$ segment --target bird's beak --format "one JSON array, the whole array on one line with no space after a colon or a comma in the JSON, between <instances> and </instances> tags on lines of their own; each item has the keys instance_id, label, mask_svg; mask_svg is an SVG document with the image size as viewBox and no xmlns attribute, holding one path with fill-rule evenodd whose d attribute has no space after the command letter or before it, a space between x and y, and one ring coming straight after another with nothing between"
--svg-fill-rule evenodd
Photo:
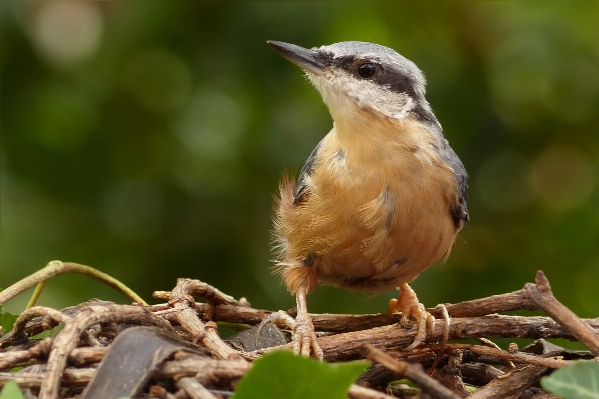
<instances>
[{"instance_id":1,"label":"bird's beak","mask_svg":"<svg viewBox=\"0 0 599 399\"><path fill-rule=\"evenodd\" d=\"M284 57L305 70L317 74L321 74L325 68L325 64L318 59L316 51L304 48L293 44L277 41L267 41L272 47Z\"/></svg>"}]
</instances>

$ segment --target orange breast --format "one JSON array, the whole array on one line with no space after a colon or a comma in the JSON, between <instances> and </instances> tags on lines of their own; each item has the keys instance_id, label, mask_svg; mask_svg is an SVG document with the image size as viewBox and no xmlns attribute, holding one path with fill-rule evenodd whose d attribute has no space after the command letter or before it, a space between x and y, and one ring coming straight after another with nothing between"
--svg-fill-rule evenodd
<instances>
[{"instance_id":1,"label":"orange breast","mask_svg":"<svg viewBox=\"0 0 599 399\"><path fill-rule=\"evenodd\" d=\"M370 126L368 131L348 131L351 127L344 126L343 134L335 127L323 140L307 182L307 188L300 201L294 202L296 183L290 179L283 180L276 211L275 232L280 244L281 256L277 265L289 289L293 293L302 286L312 290L319 281L355 290L381 292L412 280L425 269L440 260L451 248L457 232L449 208L457 202L457 191L453 171L441 161L434 151L434 137L414 121L408 120L401 124L389 125L395 121L387 121L378 126Z\"/></svg>"}]
</instances>

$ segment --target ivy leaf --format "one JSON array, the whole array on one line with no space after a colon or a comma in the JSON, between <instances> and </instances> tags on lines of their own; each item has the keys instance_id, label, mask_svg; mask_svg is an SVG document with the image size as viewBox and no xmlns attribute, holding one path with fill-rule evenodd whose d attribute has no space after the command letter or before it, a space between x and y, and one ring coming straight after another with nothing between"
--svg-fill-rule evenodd
<instances>
[{"instance_id":1,"label":"ivy leaf","mask_svg":"<svg viewBox=\"0 0 599 399\"><path fill-rule=\"evenodd\" d=\"M309 398L314 399L346 399L349 387L364 370L370 366L368 362L359 362L331 364L298 356L286 351L277 351L266 355L254 362L253 366L239 384L232 399L260 399L264 398L295 399Z\"/></svg>"},{"instance_id":2,"label":"ivy leaf","mask_svg":"<svg viewBox=\"0 0 599 399\"><path fill-rule=\"evenodd\" d=\"M24 396L19 386L16 382L12 381L9 381L4 387L0 393L0 399L24 399Z\"/></svg>"},{"instance_id":3,"label":"ivy leaf","mask_svg":"<svg viewBox=\"0 0 599 399\"><path fill-rule=\"evenodd\" d=\"M591 361L577 361L567 366L560 368L547 377L541 378L541 385L545 390L558 395L566 399L599 399L599 363Z\"/></svg>"},{"instance_id":4,"label":"ivy leaf","mask_svg":"<svg viewBox=\"0 0 599 399\"><path fill-rule=\"evenodd\" d=\"M5 334L11 331L13 327L14 323L18 317L19 316L8 312L4 310L2 306L0 306L0 320L3 334Z\"/></svg>"}]
</instances>

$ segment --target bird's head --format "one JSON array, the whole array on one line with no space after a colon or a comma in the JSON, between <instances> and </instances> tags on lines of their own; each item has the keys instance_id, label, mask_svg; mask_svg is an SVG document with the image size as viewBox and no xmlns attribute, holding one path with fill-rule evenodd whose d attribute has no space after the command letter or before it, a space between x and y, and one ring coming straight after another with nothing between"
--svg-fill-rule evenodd
<instances>
[{"instance_id":1,"label":"bird's head","mask_svg":"<svg viewBox=\"0 0 599 399\"><path fill-rule=\"evenodd\" d=\"M372 43L351 41L308 49L292 44L269 40L270 45L287 59L304 69L308 77L320 92L332 115L336 121L365 114L376 114L387 118L400 119L411 116L431 124L438 124L425 97L425 89L426 81L423 73L414 63L390 48Z\"/></svg>"}]
</instances>

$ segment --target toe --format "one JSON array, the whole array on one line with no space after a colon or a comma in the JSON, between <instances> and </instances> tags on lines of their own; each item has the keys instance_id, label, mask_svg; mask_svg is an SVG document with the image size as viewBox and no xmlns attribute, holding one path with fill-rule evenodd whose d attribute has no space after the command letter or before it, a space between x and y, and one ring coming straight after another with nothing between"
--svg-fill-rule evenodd
<instances>
[{"instance_id":1,"label":"toe","mask_svg":"<svg viewBox=\"0 0 599 399\"><path fill-rule=\"evenodd\" d=\"M415 293L408 284L402 284L400 287L400 294L397 300L390 302L390 306L391 310L399 311L402 315L400 320L400 324L405 327L411 326L411 319L415 319L417 323L417 331L413 343L402 350L409 351L419 346L426 340L427 330L432 334L434 330L435 319L431 314L427 312L425 308L419 301Z\"/></svg>"},{"instance_id":2,"label":"toe","mask_svg":"<svg viewBox=\"0 0 599 399\"><path fill-rule=\"evenodd\" d=\"M420 304L418 311L413 313L413 315L417 322L418 328L413 343L405 348L401 350L405 351L410 351L421 345L425 341L426 337L426 332L430 314L427 312L421 304Z\"/></svg>"},{"instance_id":3,"label":"toe","mask_svg":"<svg viewBox=\"0 0 599 399\"><path fill-rule=\"evenodd\" d=\"M316 359L322 360L323 354L317 340L312 321L308 314L298 316L295 321L297 325L294 334L294 352L303 356L309 357L312 350Z\"/></svg>"}]
</instances>

